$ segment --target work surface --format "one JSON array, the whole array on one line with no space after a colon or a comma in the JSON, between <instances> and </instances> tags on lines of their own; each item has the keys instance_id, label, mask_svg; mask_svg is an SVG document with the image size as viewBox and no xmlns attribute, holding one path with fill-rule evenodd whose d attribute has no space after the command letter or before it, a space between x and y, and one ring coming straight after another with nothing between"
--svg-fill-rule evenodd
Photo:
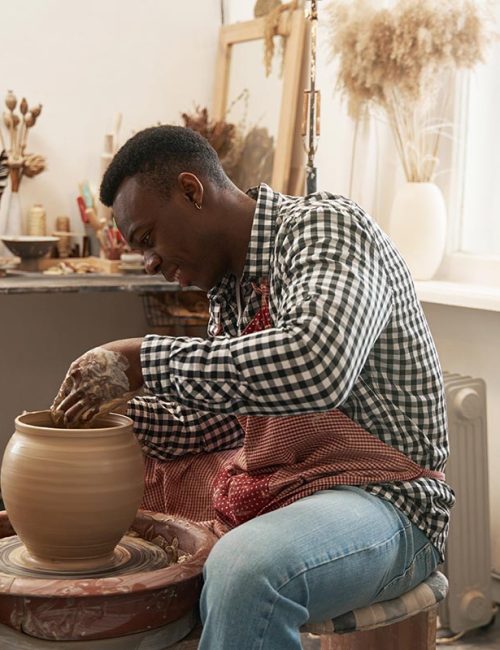
<instances>
[{"instance_id":1,"label":"work surface","mask_svg":"<svg viewBox=\"0 0 500 650\"><path fill-rule=\"evenodd\" d=\"M142 293L147 292L180 291L178 283L169 283L161 276L152 276L144 274L74 274L63 276L57 276L40 273L16 272L0 278L0 294L39 293L72 292L118 291Z\"/></svg>"}]
</instances>

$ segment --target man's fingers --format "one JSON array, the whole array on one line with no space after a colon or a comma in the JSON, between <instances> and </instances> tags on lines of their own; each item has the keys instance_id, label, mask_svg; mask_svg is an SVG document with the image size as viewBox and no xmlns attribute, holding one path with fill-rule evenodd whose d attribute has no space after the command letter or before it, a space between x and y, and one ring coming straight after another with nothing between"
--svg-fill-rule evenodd
<instances>
[{"instance_id":1,"label":"man's fingers","mask_svg":"<svg viewBox=\"0 0 500 650\"><path fill-rule=\"evenodd\" d=\"M91 406L84 400L80 400L72 406L65 411L64 418L65 423L70 425L78 422L82 422L91 418L94 410L95 412L95 407ZM88 414L86 413L90 413L89 417L84 417Z\"/></svg>"},{"instance_id":2,"label":"man's fingers","mask_svg":"<svg viewBox=\"0 0 500 650\"><path fill-rule=\"evenodd\" d=\"M83 390L78 390L68 394L59 404L57 408L59 410L66 412L70 409L77 403L84 400L85 395Z\"/></svg>"},{"instance_id":3,"label":"man's fingers","mask_svg":"<svg viewBox=\"0 0 500 650\"><path fill-rule=\"evenodd\" d=\"M70 369L63 382L56 396L53 401L51 408L53 410L59 409L63 401L72 394L81 382L81 378L82 376L80 367L70 368Z\"/></svg>"}]
</instances>

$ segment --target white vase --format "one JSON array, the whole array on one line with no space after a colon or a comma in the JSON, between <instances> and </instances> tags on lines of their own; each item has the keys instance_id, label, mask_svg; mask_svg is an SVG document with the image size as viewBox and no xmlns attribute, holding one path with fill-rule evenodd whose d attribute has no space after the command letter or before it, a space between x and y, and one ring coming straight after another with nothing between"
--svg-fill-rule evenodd
<instances>
[{"instance_id":1,"label":"white vase","mask_svg":"<svg viewBox=\"0 0 500 650\"><path fill-rule=\"evenodd\" d=\"M9 187L3 193L0 204L0 236L5 235L14 236L21 235L23 231L22 214L19 192L13 190ZM0 256L9 257L14 256L0 241Z\"/></svg>"},{"instance_id":2,"label":"white vase","mask_svg":"<svg viewBox=\"0 0 500 650\"><path fill-rule=\"evenodd\" d=\"M388 231L389 235L406 262L414 279L419 280L429 280L434 276L444 256L446 240L446 207L442 193L438 186L430 182L408 182L396 192L390 216Z\"/></svg>"}]
</instances>

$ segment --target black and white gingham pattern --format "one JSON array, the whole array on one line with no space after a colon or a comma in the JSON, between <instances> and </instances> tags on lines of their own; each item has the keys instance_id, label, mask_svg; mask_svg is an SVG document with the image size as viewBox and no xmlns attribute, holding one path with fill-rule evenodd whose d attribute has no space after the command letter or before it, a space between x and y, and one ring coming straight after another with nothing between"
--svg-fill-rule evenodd
<instances>
[{"instance_id":1,"label":"black and white gingham pattern","mask_svg":"<svg viewBox=\"0 0 500 650\"><path fill-rule=\"evenodd\" d=\"M240 284L245 309L238 323L237 279L227 275L209 294L211 310L208 339L147 336L141 352L146 387L156 396L134 399L129 410L139 437L150 455L167 459L180 454L235 447L241 444L242 432L233 414L283 416L338 408L361 426L427 468L443 471L448 452L446 414L441 369L433 342L406 265L385 234L357 205L345 198L323 192L303 198L280 195L263 184L252 192L257 202L245 269ZM392 502L423 530L442 552L454 497L450 487L431 478L407 482L367 486L368 491ZM258 309L261 301L252 286L264 277L269 280L272 329L239 336Z\"/></svg>"}]
</instances>

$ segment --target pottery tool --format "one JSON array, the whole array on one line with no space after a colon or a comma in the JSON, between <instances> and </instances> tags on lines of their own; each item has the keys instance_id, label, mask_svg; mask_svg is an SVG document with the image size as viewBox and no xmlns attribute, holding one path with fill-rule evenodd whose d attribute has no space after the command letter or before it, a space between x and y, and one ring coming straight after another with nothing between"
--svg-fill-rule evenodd
<instances>
[{"instance_id":1,"label":"pottery tool","mask_svg":"<svg viewBox=\"0 0 500 650\"><path fill-rule=\"evenodd\" d=\"M94 208L94 199L87 180L79 184L80 194L83 199L86 208Z\"/></svg>"},{"instance_id":2,"label":"pottery tool","mask_svg":"<svg viewBox=\"0 0 500 650\"><path fill-rule=\"evenodd\" d=\"M84 224L88 224L88 218L86 214L86 207L85 202L82 196L78 194L77 199L77 203L81 219Z\"/></svg>"},{"instance_id":3,"label":"pottery tool","mask_svg":"<svg viewBox=\"0 0 500 650\"><path fill-rule=\"evenodd\" d=\"M82 220L85 225L90 225L95 235L104 256L109 249L109 243L104 232L104 228L108 225L108 221L104 215L98 216L95 205L94 198L87 180L79 184L80 195L76 198Z\"/></svg>"},{"instance_id":4,"label":"pottery tool","mask_svg":"<svg viewBox=\"0 0 500 650\"><path fill-rule=\"evenodd\" d=\"M118 136L122 118L121 113L116 113L114 117L112 131L104 135L104 146L100 158L100 174L101 180L105 173L115 154L118 147ZM104 220L107 222L112 220L112 210L98 201L96 208L97 214L99 218Z\"/></svg>"}]
</instances>

